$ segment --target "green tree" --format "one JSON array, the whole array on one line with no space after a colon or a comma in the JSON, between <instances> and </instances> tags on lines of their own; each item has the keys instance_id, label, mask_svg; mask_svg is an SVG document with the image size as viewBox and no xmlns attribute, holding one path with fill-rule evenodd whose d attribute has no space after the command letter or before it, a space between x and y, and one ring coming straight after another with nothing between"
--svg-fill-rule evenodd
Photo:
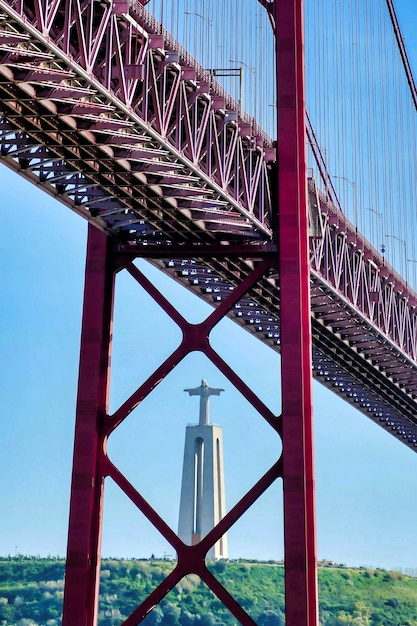
<instances>
[{"instance_id":1,"label":"green tree","mask_svg":"<svg viewBox=\"0 0 417 626\"><path fill-rule=\"evenodd\" d=\"M181 611L181 616L180 614L179 622L181 626L194 626L196 622L195 616L188 611Z\"/></svg>"},{"instance_id":2,"label":"green tree","mask_svg":"<svg viewBox=\"0 0 417 626\"><path fill-rule=\"evenodd\" d=\"M259 626L284 626L284 620L281 614L277 612L267 609L260 616L258 622Z\"/></svg>"},{"instance_id":3,"label":"green tree","mask_svg":"<svg viewBox=\"0 0 417 626\"><path fill-rule=\"evenodd\" d=\"M203 614L199 623L203 626L215 626L217 623L215 616L211 613L209 612Z\"/></svg>"}]
</instances>

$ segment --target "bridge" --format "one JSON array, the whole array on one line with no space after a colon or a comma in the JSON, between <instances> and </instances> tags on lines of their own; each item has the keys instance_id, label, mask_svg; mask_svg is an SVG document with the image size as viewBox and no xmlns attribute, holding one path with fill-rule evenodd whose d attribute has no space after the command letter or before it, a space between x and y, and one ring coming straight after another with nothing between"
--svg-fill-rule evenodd
<instances>
[{"instance_id":1,"label":"bridge","mask_svg":"<svg viewBox=\"0 0 417 626\"><path fill-rule=\"evenodd\" d=\"M300 171L277 167L276 144L255 118L245 112L242 74L256 74L254 62L228 50L229 62L196 61L199 42L214 20L196 9L187 11L195 54L178 41L187 38L186 27L173 36L156 18L164 3L140 3L18 2L0 0L1 161L90 222L82 348L64 624L95 624L103 482L108 475L155 525L178 552L178 567L124 623L137 624L187 572L198 573L242 624L255 623L204 566L204 553L278 477L289 485L307 477L307 488L286 489L286 520L295 530L286 530L287 595L286 604L288 624L316 623L314 504L309 418L310 318L313 374L316 378L412 449L416 449L416 298L408 266L415 263L412 232L398 207L413 206L414 195L397 153L395 165L384 163L385 173L391 168L391 177L361 183L358 172L346 168L355 160L365 172L376 168L368 148L344 147L352 126L342 122L340 142L334 128L323 129L321 117L337 118L320 99L321 85L313 92L312 65L326 53L318 47L307 56L307 89L309 112L283 104L279 108L278 161L308 160L307 185L300 183ZM186 547L105 454L106 439L181 360L194 349L203 352L241 392L283 440L283 455L198 547ZM110 416L107 392L115 276L125 269L180 327L184 338L178 349ZM273 349L283 353L283 416L275 416L209 344L209 334L226 314ZM203 324L190 325L134 264L137 258L146 259L210 303L214 310ZM278 103L300 89L300 58L280 47L289 26L275 4L266 2L262 10L268 26L268 14L278 40ZM376 17L382 33L392 29L392 59L396 53L401 75L415 116L416 90L392 2L385 3ZM376 114L389 125L396 105L388 101L386 110L370 109L363 113L364 122ZM394 177L402 181L402 190L390 202L373 193L378 185L386 195ZM408 132L406 154L412 153L415 120L408 111L400 115ZM282 83L283 59L294 66L297 83ZM286 208L295 205L307 206L304 228L302 209L285 223ZM307 36L321 18L307 5ZM371 96L365 74L350 87ZM306 277L307 241L309 293L302 281L294 294L294 276ZM292 29L295 43L301 36L300 6ZM329 159L332 142L341 146L341 162ZM285 125L289 118L300 136L297 143L290 138ZM287 426L285 416L303 414L305 423ZM393 139L385 136L385 153L399 151ZM349 110L350 122L359 133L361 116ZM175 26L179 17L165 7L165 19ZM292 396L294 378L301 378L296 400ZM285 197L285 190L297 185L297 197ZM223 83L238 89L233 98ZM274 127L267 110L264 125ZM284 461L295 455L295 467Z\"/></svg>"}]
</instances>

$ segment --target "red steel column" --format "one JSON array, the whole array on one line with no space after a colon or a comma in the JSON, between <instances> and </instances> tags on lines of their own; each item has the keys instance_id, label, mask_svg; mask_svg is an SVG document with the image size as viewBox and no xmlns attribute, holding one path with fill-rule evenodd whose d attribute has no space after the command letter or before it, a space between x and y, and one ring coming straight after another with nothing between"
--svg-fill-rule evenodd
<instances>
[{"instance_id":1,"label":"red steel column","mask_svg":"<svg viewBox=\"0 0 417 626\"><path fill-rule=\"evenodd\" d=\"M282 363L283 475L284 501L284 530L286 597L286 625L291 626L317 626L318 620L316 540L315 535L315 508L312 419L312 382L309 283L307 190L306 175L306 154L303 0L275 0L272 11L276 37L278 117L278 176L280 264L281 345Z\"/></svg>"},{"instance_id":2,"label":"red steel column","mask_svg":"<svg viewBox=\"0 0 417 626\"><path fill-rule=\"evenodd\" d=\"M100 425L107 412L108 391L114 282L109 260L109 238L90 224L88 234L79 377L75 433L66 572L62 626L94 626L97 622L97 614L104 478L100 470L103 446L103 441L100 435Z\"/></svg>"}]
</instances>

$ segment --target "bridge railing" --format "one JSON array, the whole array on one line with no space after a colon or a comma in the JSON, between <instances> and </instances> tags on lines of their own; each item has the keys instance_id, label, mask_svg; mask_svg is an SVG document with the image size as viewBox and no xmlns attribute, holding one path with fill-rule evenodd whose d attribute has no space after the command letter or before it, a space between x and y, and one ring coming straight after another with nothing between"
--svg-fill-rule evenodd
<instances>
[{"instance_id":1,"label":"bridge railing","mask_svg":"<svg viewBox=\"0 0 417 626\"><path fill-rule=\"evenodd\" d=\"M238 112L240 118L245 122L251 126L252 133L261 138L265 146L273 147L273 140L257 122L256 119L243 110L240 103L230 95L219 82L215 80L213 72L203 67L189 52L185 47L181 45L145 7L137 0L130 0L130 6L140 19L144 21L149 29L156 34L160 34L163 38L168 48L178 53L183 65L190 67L196 70L196 77L209 85L215 94L223 98L228 109Z\"/></svg>"}]
</instances>

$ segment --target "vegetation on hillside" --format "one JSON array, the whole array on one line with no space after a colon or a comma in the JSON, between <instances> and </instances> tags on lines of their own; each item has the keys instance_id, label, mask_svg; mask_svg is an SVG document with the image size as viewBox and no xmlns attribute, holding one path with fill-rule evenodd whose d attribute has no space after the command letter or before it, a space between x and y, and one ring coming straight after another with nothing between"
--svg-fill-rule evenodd
<instances>
[{"instance_id":1,"label":"vegetation on hillside","mask_svg":"<svg viewBox=\"0 0 417 626\"><path fill-rule=\"evenodd\" d=\"M362 568L354 569L343 567L328 566L319 568L320 622L321 626L417 626L417 579L398 572ZM65 565L63 559L20 557L0 558L0 626L59 626L61 619L64 571ZM259 626L284 626L284 574L282 564L273 562L219 561L209 566L213 573L227 590L237 599ZM168 561L107 559L102 562L100 593L99 626L119 626L145 595L149 594L175 568L175 563ZM168 594L161 605L155 608L142 623L147 625L180 626L226 626L238 623L196 575L188 575Z\"/></svg>"}]
</instances>

